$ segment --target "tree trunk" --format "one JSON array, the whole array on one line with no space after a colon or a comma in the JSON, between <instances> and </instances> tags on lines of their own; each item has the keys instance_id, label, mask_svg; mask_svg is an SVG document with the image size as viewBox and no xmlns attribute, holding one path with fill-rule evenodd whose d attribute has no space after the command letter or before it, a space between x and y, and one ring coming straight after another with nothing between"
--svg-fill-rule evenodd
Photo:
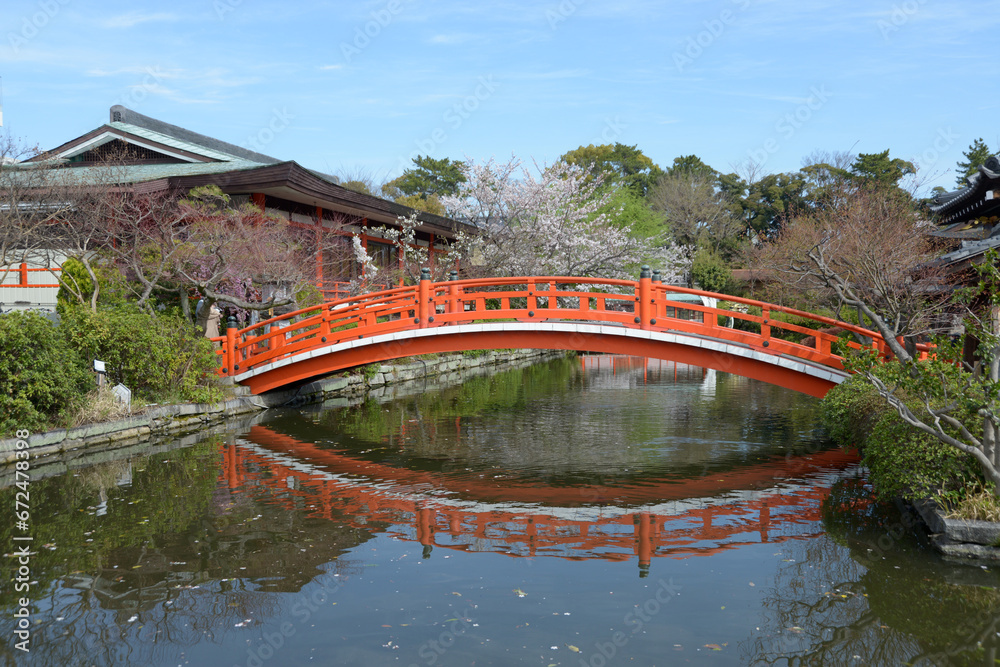
<instances>
[{"instance_id":1,"label":"tree trunk","mask_svg":"<svg viewBox=\"0 0 1000 667\"><path fill-rule=\"evenodd\" d=\"M1000 447L997 442L997 431L993 416L993 405L987 404L986 409L987 414L984 418L984 430L983 445L988 458L993 462L994 466L1000 469ZM989 358L983 360L987 367L988 377L991 383L996 383L1000 377L1000 346L994 345ZM993 305L990 312L990 325L994 336L1000 335L1000 306Z\"/></svg>"}]
</instances>

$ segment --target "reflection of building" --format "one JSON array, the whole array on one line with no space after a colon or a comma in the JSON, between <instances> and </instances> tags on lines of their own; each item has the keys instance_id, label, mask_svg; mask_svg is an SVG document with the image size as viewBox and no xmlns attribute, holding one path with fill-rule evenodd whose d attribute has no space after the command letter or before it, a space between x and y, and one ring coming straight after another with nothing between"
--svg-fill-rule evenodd
<instances>
[{"instance_id":1,"label":"reflection of building","mask_svg":"<svg viewBox=\"0 0 1000 667\"><path fill-rule=\"evenodd\" d=\"M658 378L667 382L698 385L700 394L706 397L714 396L718 379L717 371L672 361L620 355L587 354L579 357L583 374L590 388L632 388L641 378L642 384L647 384L652 380Z\"/></svg>"},{"instance_id":2,"label":"reflection of building","mask_svg":"<svg viewBox=\"0 0 1000 667\"><path fill-rule=\"evenodd\" d=\"M252 203L265 211L289 220L291 224L316 234L315 267L317 284L330 296L336 295L345 282L357 276L359 268L353 260L344 262L349 238L336 230L344 227L348 233L357 234L378 265L391 266L399 260L382 229L399 226L398 217L411 215L413 208L339 186L338 178L305 168L293 161L284 161L139 114L118 104L110 109L110 121L14 168L25 170L52 165L55 184L68 187L92 186L107 178L107 160L114 160L115 178L139 193L185 192L197 186L216 185L237 203ZM428 249L432 266L444 250L444 245L467 226L440 216L418 212L417 244ZM0 302L29 300L40 306L43 292L34 288L6 298L0 289ZM325 237L334 233L346 252L334 253L328 249L337 245Z\"/></svg>"}]
</instances>

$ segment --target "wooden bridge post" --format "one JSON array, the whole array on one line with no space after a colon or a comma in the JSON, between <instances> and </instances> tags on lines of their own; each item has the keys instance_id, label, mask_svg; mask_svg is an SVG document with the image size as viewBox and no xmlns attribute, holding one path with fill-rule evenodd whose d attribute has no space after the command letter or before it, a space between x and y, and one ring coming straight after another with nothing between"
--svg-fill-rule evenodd
<instances>
[{"instance_id":1,"label":"wooden bridge post","mask_svg":"<svg viewBox=\"0 0 1000 667\"><path fill-rule=\"evenodd\" d=\"M237 335L236 320L231 315L227 322L226 337L226 354L227 372L229 377L234 377L236 370L236 343Z\"/></svg>"},{"instance_id":2,"label":"wooden bridge post","mask_svg":"<svg viewBox=\"0 0 1000 667\"><path fill-rule=\"evenodd\" d=\"M770 308L766 307L762 307L761 336L763 340L763 346L767 348L770 344L771 328L769 325L770 319Z\"/></svg>"},{"instance_id":3,"label":"wooden bridge post","mask_svg":"<svg viewBox=\"0 0 1000 667\"><path fill-rule=\"evenodd\" d=\"M421 269L421 273L417 293L417 316L419 328L427 328L432 317L432 313L430 304L431 300L431 286L430 269L425 267Z\"/></svg>"},{"instance_id":4,"label":"wooden bridge post","mask_svg":"<svg viewBox=\"0 0 1000 667\"><path fill-rule=\"evenodd\" d=\"M646 330L651 328L652 313L654 312L654 305L652 302L651 271L649 265L642 265L641 270L637 298L638 306L635 310L636 316L636 323L639 324L641 329Z\"/></svg>"},{"instance_id":5,"label":"wooden bridge post","mask_svg":"<svg viewBox=\"0 0 1000 667\"><path fill-rule=\"evenodd\" d=\"M448 304L447 313L454 313L461 312L458 301L458 295L460 294L461 288L454 285L449 285L448 290ZM458 280L458 271L452 270L449 274L449 281L453 282Z\"/></svg>"}]
</instances>

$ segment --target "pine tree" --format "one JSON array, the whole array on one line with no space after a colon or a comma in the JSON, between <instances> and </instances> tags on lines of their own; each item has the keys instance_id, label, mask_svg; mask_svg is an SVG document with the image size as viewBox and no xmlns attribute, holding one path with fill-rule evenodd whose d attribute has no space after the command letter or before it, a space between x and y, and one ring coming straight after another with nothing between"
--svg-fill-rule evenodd
<instances>
[{"instance_id":1,"label":"pine tree","mask_svg":"<svg viewBox=\"0 0 1000 667\"><path fill-rule=\"evenodd\" d=\"M970 146L968 150L963 153L967 160L966 162L959 162L957 165L957 171L959 175L957 182L960 187L966 186L966 178L977 172L979 167L983 165L993 154L985 142L980 138L974 141Z\"/></svg>"}]
</instances>

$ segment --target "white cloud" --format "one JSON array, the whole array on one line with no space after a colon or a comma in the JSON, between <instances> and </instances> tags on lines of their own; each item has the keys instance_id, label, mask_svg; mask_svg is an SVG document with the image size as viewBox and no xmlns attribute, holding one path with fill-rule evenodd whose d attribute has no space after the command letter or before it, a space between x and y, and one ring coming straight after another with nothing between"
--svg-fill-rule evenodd
<instances>
[{"instance_id":1,"label":"white cloud","mask_svg":"<svg viewBox=\"0 0 1000 667\"><path fill-rule=\"evenodd\" d=\"M99 24L106 28L116 29L125 28L130 28L143 23L154 22L175 21L178 17L174 14L162 12L154 13L131 12L131 13L110 17L101 21Z\"/></svg>"},{"instance_id":2,"label":"white cloud","mask_svg":"<svg viewBox=\"0 0 1000 667\"><path fill-rule=\"evenodd\" d=\"M430 38L430 43L434 44L449 45L461 44L480 39L480 36L469 33L456 33L452 34L437 34Z\"/></svg>"}]
</instances>

